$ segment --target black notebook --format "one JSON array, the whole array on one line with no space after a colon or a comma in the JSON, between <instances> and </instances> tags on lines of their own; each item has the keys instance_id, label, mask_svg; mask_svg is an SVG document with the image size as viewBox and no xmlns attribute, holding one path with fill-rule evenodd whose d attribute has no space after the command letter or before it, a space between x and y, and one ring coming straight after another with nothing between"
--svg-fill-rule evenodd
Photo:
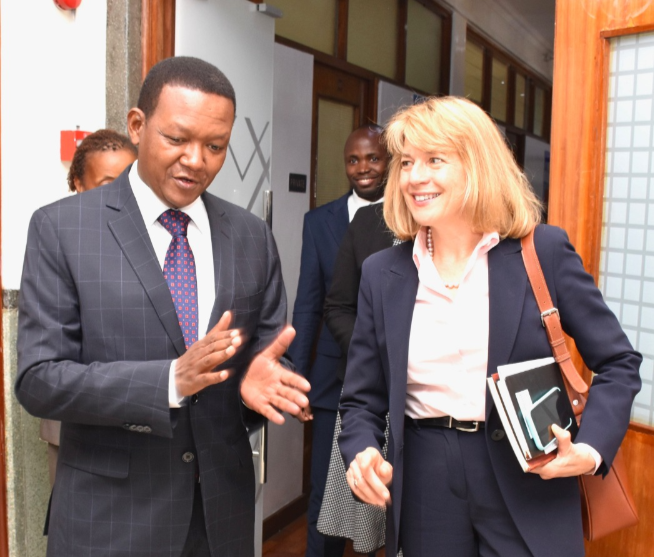
<instances>
[{"instance_id":1,"label":"black notebook","mask_svg":"<svg viewBox=\"0 0 654 557\"><path fill-rule=\"evenodd\" d=\"M578 428L572 407L567 394L560 369L553 358L546 358L498 367L498 375L497 386L508 416L511 421L520 445L524 449L525 458L529 460L552 451L557 447L550 426L554 423L570 432L574 441Z\"/></svg>"}]
</instances>

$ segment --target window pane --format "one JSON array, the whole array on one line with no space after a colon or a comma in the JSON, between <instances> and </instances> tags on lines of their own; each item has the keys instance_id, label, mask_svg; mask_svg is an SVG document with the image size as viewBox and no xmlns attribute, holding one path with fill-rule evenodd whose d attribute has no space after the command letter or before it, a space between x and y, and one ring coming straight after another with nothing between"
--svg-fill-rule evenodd
<instances>
[{"instance_id":1,"label":"window pane","mask_svg":"<svg viewBox=\"0 0 654 557\"><path fill-rule=\"evenodd\" d=\"M465 57L466 65L464 91L464 96L481 105L483 88L482 82L483 72L483 48L467 40Z\"/></svg>"},{"instance_id":2,"label":"window pane","mask_svg":"<svg viewBox=\"0 0 654 557\"><path fill-rule=\"evenodd\" d=\"M535 87L534 110L534 126L533 133L538 136L542 137L544 130L544 115L545 93L543 89L539 87Z\"/></svg>"},{"instance_id":3,"label":"window pane","mask_svg":"<svg viewBox=\"0 0 654 557\"><path fill-rule=\"evenodd\" d=\"M275 21L275 33L281 36L331 55L335 54L335 27L337 8L337 0L274 0L274 5L283 11L283 17Z\"/></svg>"},{"instance_id":4,"label":"window pane","mask_svg":"<svg viewBox=\"0 0 654 557\"><path fill-rule=\"evenodd\" d=\"M318 105L318 129L317 152L316 191L316 207L323 205L345 194L349 188L345 172L344 155L343 155L345 143L353 128L354 116L354 109L351 105L339 103L319 98Z\"/></svg>"},{"instance_id":5,"label":"window pane","mask_svg":"<svg viewBox=\"0 0 654 557\"><path fill-rule=\"evenodd\" d=\"M440 89L440 79L442 40L442 18L415 0L410 0L408 6L407 35L406 70L406 84L429 93L438 93Z\"/></svg>"},{"instance_id":6,"label":"window pane","mask_svg":"<svg viewBox=\"0 0 654 557\"><path fill-rule=\"evenodd\" d=\"M524 129L526 126L525 112L526 102L526 78L522 75L516 73L515 88L515 102L514 125L517 127Z\"/></svg>"},{"instance_id":7,"label":"window pane","mask_svg":"<svg viewBox=\"0 0 654 557\"><path fill-rule=\"evenodd\" d=\"M494 59L492 65L491 107L490 112L492 117L501 121L506 121L507 107L508 75L508 66L504 63Z\"/></svg>"},{"instance_id":8,"label":"window pane","mask_svg":"<svg viewBox=\"0 0 654 557\"><path fill-rule=\"evenodd\" d=\"M397 0L350 0L348 12L347 60L352 63L391 78L395 78L396 72L397 28L397 21L398 13Z\"/></svg>"}]
</instances>

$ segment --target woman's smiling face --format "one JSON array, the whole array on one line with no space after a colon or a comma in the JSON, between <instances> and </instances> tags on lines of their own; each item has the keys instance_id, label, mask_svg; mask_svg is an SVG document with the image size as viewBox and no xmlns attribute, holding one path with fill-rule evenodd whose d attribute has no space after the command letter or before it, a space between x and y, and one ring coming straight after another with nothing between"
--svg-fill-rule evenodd
<instances>
[{"instance_id":1,"label":"woman's smiling face","mask_svg":"<svg viewBox=\"0 0 654 557\"><path fill-rule=\"evenodd\" d=\"M430 226L436 230L451 226L459 226L466 221L463 209L466 187L466 172L460 157L454 150L441 149L431 152L426 152L405 141L401 156L401 165L399 185L406 204L416 222L422 226Z\"/></svg>"}]
</instances>

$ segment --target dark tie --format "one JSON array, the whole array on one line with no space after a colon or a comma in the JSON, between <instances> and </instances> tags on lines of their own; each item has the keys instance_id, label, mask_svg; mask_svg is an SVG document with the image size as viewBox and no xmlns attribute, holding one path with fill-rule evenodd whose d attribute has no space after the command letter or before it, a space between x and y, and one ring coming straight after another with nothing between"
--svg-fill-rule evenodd
<instances>
[{"instance_id":1,"label":"dark tie","mask_svg":"<svg viewBox=\"0 0 654 557\"><path fill-rule=\"evenodd\" d=\"M180 211L170 209L161 214L158 220L171 235L172 239L166 254L163 273L169 287L187 349L198 339L198 308L196 272L194 258L187 236L187 230L190 219L188 215Z\"/></svg>"}]
</instances>

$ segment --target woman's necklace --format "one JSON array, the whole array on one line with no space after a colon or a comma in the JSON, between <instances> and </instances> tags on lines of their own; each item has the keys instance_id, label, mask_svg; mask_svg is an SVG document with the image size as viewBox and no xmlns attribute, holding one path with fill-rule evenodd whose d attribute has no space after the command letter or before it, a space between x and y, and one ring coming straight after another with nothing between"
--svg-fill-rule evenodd
<instances>
[{"instance_id":1,"label":"woman's necklace","mask_svg":"<svg viewBox=\"0 0 654 557\"><path fill-rule=\"evenodd\" d=\"M427 226L427 247L430 257L433 261L434 254L432 234L431 228ZM444 283L444 286L448 289L458 289L460 285L460 282L456 283Z\"/></svg>"}]
</instances>

